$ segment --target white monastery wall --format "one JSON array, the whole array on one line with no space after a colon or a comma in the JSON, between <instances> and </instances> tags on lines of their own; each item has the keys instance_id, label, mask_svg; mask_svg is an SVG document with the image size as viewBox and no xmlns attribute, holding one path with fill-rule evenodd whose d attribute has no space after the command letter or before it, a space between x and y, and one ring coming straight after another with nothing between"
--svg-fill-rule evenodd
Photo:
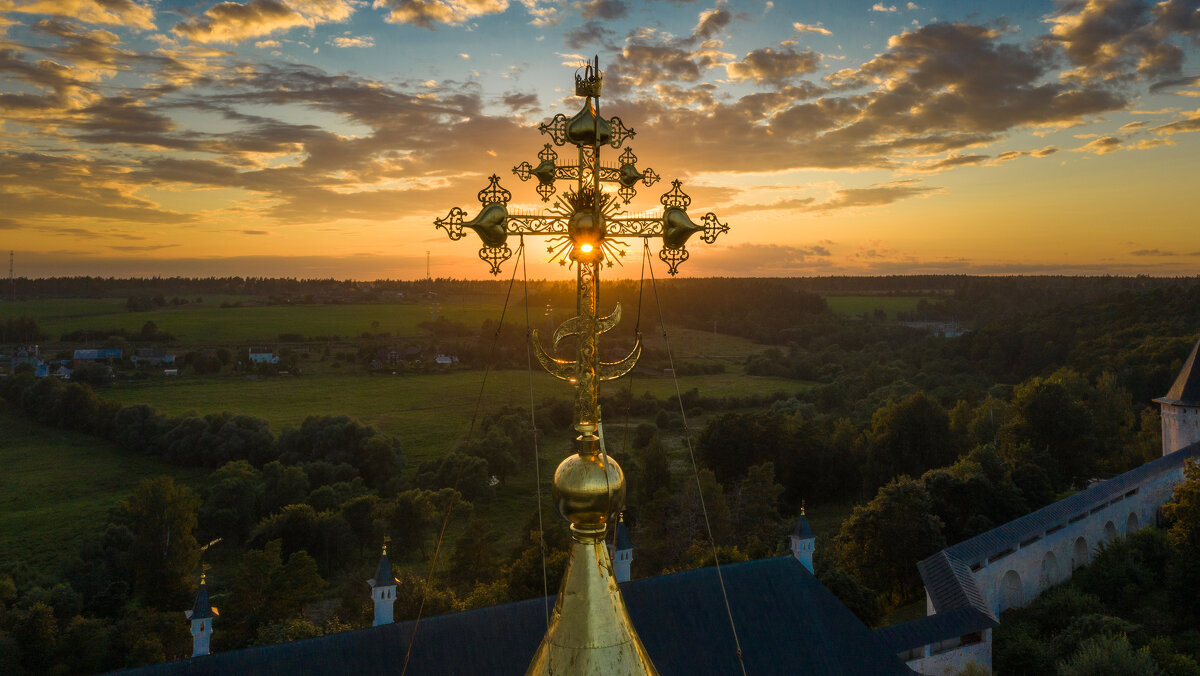
<instances>
[{"instance_id":1,"label":"white monastery wall","mask_svg":"<svg viewBox=\"0 0 1200 676\"><path fill-rule=\"evenodd\" d=\"M1175 485L1182 480L1182 469L1174 469L1145 481L1106 503L1094 504L1038 535L1031 535L1023 542L1014 542L1010 552L995 554L982 561L970 562L977 585L997 614L1009 608L1025 606L1044 590L1069 578L1072 571L1088 563L1102 544L1156 522L1157 509L1170 498Z\"/></svg>"},{"instance_id":2,"label":"white monastery wall","mask_svg":"<svg viewBox=\"0 0 1200 676\"><path fill-rule=\"evenodd\" d=\"M905 664L920 674L928 676L956 676L971 663L977 664L991 673L992 664L990 628L984 641L967 645L956 644L946 650L939 650L940 646L936 644L924 647L929 655L907 661Z\"/></svg>"}]
</instances>

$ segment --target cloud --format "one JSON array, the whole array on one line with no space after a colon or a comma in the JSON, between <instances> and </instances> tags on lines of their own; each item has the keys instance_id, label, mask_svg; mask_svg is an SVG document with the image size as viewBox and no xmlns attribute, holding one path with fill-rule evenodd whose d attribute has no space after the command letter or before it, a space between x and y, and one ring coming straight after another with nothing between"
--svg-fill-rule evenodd
<instances>
[{"instance_id":1,"label":"cloud","mask_svg":"<svg viewBox=\"0 0 1200 676\"><path fill-rule=\"evenodd\" d=\"M539 100L537 95L532 93L516 92L508 92L502 98L503 103L511 110L515 112L522 110L536 110L539 106Z\"/></svg>"},{"instance_id":2,"label":"cloud","mask_svg":"<svg viewBox=\"0 0 1200 676\"><path fill-rule=\"evenodd\" d=\"M1074 149L1074 152L1087 152L1099 155L1110 153L1120 149L1121 139L1111 136L1105 136L1093 140L1081 147Z\"/></svg>"},{"instance_id":3,"label":"cloud","mask_svg":"<svg viewBox=\"0 0 1200 676\"><path fill-rule=\"evenodd\" d=\"M1133 256L1160 257L1168 257L1185 256L1189 257L1200 256L1200 251L1185 252L1173 251L1164 251L1156 248L1154 249L1144 249L1132 251L1129 254Z\"/></svg>"},{"instance_id":4,"label":"cloud","mask_svg":"<svg viewBox=\"0 0 1200 676\"><path fill-rule=\"evenodd\" d=\"M144 4L127 0L19 0L7 7L7 11L53 16L72 19L89 23L122 26L144 30L151 30L155 28L153 10ZM1 4L0 9L5 9Z\"/></svg>"},{"instance_id":5,"label":"cloud","mask_svg":"<svg viewBox=\"0 0 1200 676\"><path fill-rule=\"evenodd\" d=\"M833 197L824 202L816 203L803 207L801 211L824 212L848 208L861 208L883 206L906 198L940 192L940 188L922 186L911 180L900 180L864 188L849 188L837 190Z\"/></svg>"},{"instance_id":6,"label":"cloud","mask_svg":"<svg viewBox=\"0 0 1200 676\"><path fill-rule=\"evenodd\" d=\"M236 43L247 39L260 37L298 27L312 28L319 24L347 21L354 12L354 3L350 0L250 0L244 3L222 2L206 10L201 16L183 21L175 25L173 32L200 43Z\"/></svg>"},{"instance_id":7,"label":"cloud","mask_svg":"<svg viewBox=\"0 0 1200 676\"><path fill-rule=\"evenodd\" d=\"M269 231L263 230L253 230L247 229L249 230L242 230L241 233L247 235L270 235Z\"/></svg>"},{"instance_id":8,"label":"cloud","mask_svg":"<svg viewBox=\"0 0 1200 676\"><path fill-rule=\"evenodd\" d=\"M886 6L882 3L877 2L871 7L871 11L875 12L890 13L894 13L898 11L897 7L894 5Z\"/></svg>"},{"instance_id":9,"label":"cloud","mask_svg":"<svg viewBox=\"0 0 1200 676\"><path fill-rule=\"evenodd\" d=\"M14 219L0 217L0 230L20 229L23 226L20 222Z\"/></svg>"},{"instance_id":10,"label":"cloud","mask_svg":"<svg viewBox=\"0 0 1200 676\"><path fill-rule=\"evenodd\" d=\"M341 48L368 48L376 46L373 36L338 36L331 39L328 44Z\"/></svg>"},{"instance_id":11,"label":"cloud","mask_svg":"<svg viewBox=\"0 0 1200 676\"><path fill-rule=\"evenodd\" d=\"M698 256L693 259L699 266L690 272L707 275L747 277L752 276L766 277L785 276L796 276L828 271L832 266L829 249L819 245L809 247L772 244L757 244L745 243L733 246L721 247L705 251L702 258Z\"/></svg>"},{"instance_id":12,"label":"cloud","mask_svg":"<svg viewBox=\"0 0 1200 676\"><path fill-rule=\"evenodd\" d=\"M749 52L742 60L726 64L727 73L731 80L738 81L751 80L758 84L783 85L798 76L815 71L820 63L820 55L810 50L798 52L789 47L776 50L766 47Z\"/></svg>"},{"instance_id":13,"label":"cloud","mask_svg":"<svg viewBox=\"0 0 1200 676\"><path fill-rule=\"evenodd\" d=\"M1200 109L1188 113L1186 118L1154 127L1152 131L1162 134L1169 134L1195 132L1200 131Z\"/></svg>"},{"instance_id":14,"label":"cloud","mask_svg":"<svg viewBox=\"0 0 1200 676\"><path fill-rule=\"evenodd\" d=\"M829 36L833 34L831 31L823 27L821 22L814 24L806 24L799 22L795 22L793 25L793 29L802 34L808 33L812 33Z\"/></svg>"},{"instance_id":15,"label":"cloud","mask_svg":"<svg viewBox=\"0 0 1200 676\"><path fill-rule=\"evenodd\" d=\"M509 6L508 0L375 0L372 6L377 9L383 8L389 10L385 20L390 23L406 23L429 29L438 23L457 25L479 16L504 12Z\"/></svg>"},{"instance_id":16,"label":"cloud","mask_svg":"<svg viewBox=\"0 0 1200 676\"><path fill-rule=\"evenodd\" d=\"M177 247L181 245L177 244L159 244L157 245L113 245L108 248L123 252L148 252Z\"/></svg>"},{"instance_id":17,"label":"cloud","mask_svg":"<svg viewBox=\"0 0 1200 676\"><path fill-rule=\"evenodd\" d=\"M628 13L628 5L622 0L588 0L581 5L581 14L584 19L594 19L611 20L625 17Z\"/></svg>"},{"instance_id":18,"label":"cloud","mask_svg":"<svg viewBox=\"0 0 1200 676\"><path fill-rule=\"evenodd\" d=\"M932 173L962 166L982 165L989 160L989 156L980 154L970 154L966 155L952 154L947 157L913 164L910 169L914 171ZM1012 159L1010 156L1002 159Z\"/></svg>"},{"instance_id":19,"label":"cloud","mask_svg":"<svg viewBox=\"0 0 1200 676\"><path fill-rule=\"evenodd\" d=\"M1151 78L1168 78L1178 75L1183 61L1183 49L1169 40L1174 35L1196 37L1200 32L1200 14L1196 10L1194 0L1165 0L1152 5L1144 0L1082 0L1063 4L1060 10L1046 19L1052 28L1045 44L1061 49L1076 68L1066 75L1084 81L1122 82L1132 80L1135 74Z\"/></svg>"}]
</instances>

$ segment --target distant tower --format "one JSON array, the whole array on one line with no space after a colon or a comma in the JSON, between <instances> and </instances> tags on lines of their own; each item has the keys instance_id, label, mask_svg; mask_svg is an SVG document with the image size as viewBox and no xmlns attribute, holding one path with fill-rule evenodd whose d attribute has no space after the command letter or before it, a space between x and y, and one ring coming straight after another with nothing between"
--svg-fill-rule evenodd
<instances>
[{"instance_id":1,"label":"distant tower","mask_svg":"<svg viewBox=\"0 0 1200 676\"><path fill-rule=\"evenodd\" d=\"M629 582L631 574L630 570L633 557L633 547L622 513L615 530L615 547L610 545L610 557L613 563L614 575L618 583Z\"/></svg>"},{"instance_id":2,"label":"distant tower","mask_svg":"<svg viewBox=\"0 0 1200 676\"><path fill-rule=\"evenodd\" d=\"M791 550L796 559L800 561L810 573L814 573L813 558L816 537L806 517L806 510L802 502L800 517L791 536Z\"/></svg>"},{"instance_id":3,"label":"distant tower","mask_svg":"<svg viewBox=\"0 0 1200 676\"><path fill-rule=\"evenodd\" d=\"M212 619L219 614L218 610L210 605L205 576L202 572L198 590L193 609L184 612L186 616L191 622L191 633L193 637L193 652L192 657L196 657L210 654L210 642L212 631Z\"/></svg>"},{"instance_id":4,"label":"distant tower","mask_svg":"<svg viewBox=\"0 0 1200 676\"><path fill-rule=\"evenodd\" d=\"M387 545L383 544L382 553L374 578L367 581L372 588L372 597L374 604L374 617L373 626L393 623L393 607L396 597L396 580L393 575L392 568L387 557Z\"/></svg>"},{"instance_id":5,"label":"distant tower","mask_svg":"<svg viewBox=\"0 0 1200 676\"><path fill-rule=\"evenodd\" d=\"M1197 354L1200 349L1200 341L1198 341L1167 394L1154 400L1161 405L1162 443L1164 455L1174 452L1200 441L1200 359Z\"/></svg>"}]
</instances>

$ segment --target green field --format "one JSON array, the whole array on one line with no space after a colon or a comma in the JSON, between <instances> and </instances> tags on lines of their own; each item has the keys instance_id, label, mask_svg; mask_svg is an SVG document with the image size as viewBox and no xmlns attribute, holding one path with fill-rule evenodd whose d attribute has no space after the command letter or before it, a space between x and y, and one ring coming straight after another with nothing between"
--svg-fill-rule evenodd
<instances>
[{"instance_id":1,"label":"green field","mask_svg":"<svg viewBox=\"0 0 1200 676\"><path fill-rule=\"evenodd\" d=\"M116 384L101 395L127 404L146 403L172 416L185 413L205 414L226 411L264 418L277 433L284 425L297 425L310 415L347 415L400 438L411 467L453 449L466 437L484 377L484 371L463 371L440 374L392 376L370 376L360 373L329 374L252 380L236 376L178 378ZM683 391L696 387L703 396L724 396L799 390L797 381L728 373L678 378ZM531 381L527 371L497 370L489 374L482 394L481 413L485 414L506 403L528 407ZM570 388L539 370L533 374L534 401L540 402L547 397L570 399ZM635 396L647 391L659 398L675 394L674 380L668 376L634 376L633 385ZM626 381L607 384L608 388L629 387Z\"/></svg>"},{"instance_id":2,"label":"green field","mask_svg":"<svg viewBox=\"0 0 1200 676\"><path fill-rule=\"evenodd\" d=\"M825 299L831 310L836 313L843 316L858 317L864 314L872 315L876 309L883 310L887 315L888 319L896 319L896 312L912 312L921 298L917 297L841 295L827 295Z\"/></svg>"},{"instance_id":3,"label":"green field","mask_svg":"<svg viewBox=\"0 0 1200 676\"><path fill-rule=\"evenodd\" d=\"M275 342L280 334L297 334L311 339L320 336L359 337L363 332L390 333L395 336L414 336L420 333L419 324L433 318L432 307L417 304L299 305L264 305L222 308L217 303L192 304L143 312L130 312L124 309L124 301L105 300L89 301L108 311L57 315L61 311L74 311L81 302L75 301L29 303L28 314L37 319L42 330L56 340L63 334L82 329L121 329L136 334L148 320L154 322L159 330L173 335L180 344L217 345L252 341ZM455 303L438 309L439 316L477 328L485 319L495 319L500 312L497 306L481 303Z\"/></svg>"},{"instance_id":4,"label":"green field","mask_svg":"<svg viewBox=\"0 0 1200 676\"><path fill-rule=\"evenodd\" d=\"M90 436L42 426L0 408L0 463L5 468L0 474L0 571L18 563L28 565L31 570L51 572L56 565L76 555L82 539L106 525L108 511L129 494L142 479L167 474L194 486L207 474L207 470L183 468L120 450L108 443Z\"/></svg>"}]
</instances>

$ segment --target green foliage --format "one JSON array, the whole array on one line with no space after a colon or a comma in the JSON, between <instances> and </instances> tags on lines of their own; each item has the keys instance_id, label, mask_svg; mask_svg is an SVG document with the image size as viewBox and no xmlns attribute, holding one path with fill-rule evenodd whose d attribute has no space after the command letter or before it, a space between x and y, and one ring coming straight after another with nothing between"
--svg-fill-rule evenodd
<instances>
[{"instance_id":1,"label":"green foliage","mask_svg":"<svg viewBox=\"0 0 1200 676\"><path fill-rule=\"evenodd\" d=\"M945 547L945 541L941 533L942 523L932 512L933 502L929 492L918 482L908 477L900 477L884 486L868 504L855 507L851 516L843 524L833 543L835 558L838 566L886 596L890 605L897 606L914 597L921 584L914 563Z\"/></svg>"},{"instance_id":2,"label":"green foliage","mask_svg":"<svg viewBox=\"0 0 1200 676\"><path fill-rule=\"evenodd\" d=\"M117 506L116 521L127 527L133 535L130 559L132 570L132 587L135 594L150 606L164 609L182 607L189 601L195 584L194 577L199 563L200 549L193 534L201 501L200 497L186 486L178 484L170 477L165 476L143 481L130 497Z\"/></svg>"},{"instance_id":3,"label":"green foliage","mask_svg":"<svg viewBox=\"0 0 1200 676\"><path fill-rule=\"evenodd\" d=\"M891 403L876 411L872 421L867 460L867 479L871 488L876 488L902 474L916 476L931 468L947 465L956 457L950 434L949 417L939 404L922 391L905 398Z\"/></svg>"},{"instance_id":4,"label":"green foliage","mask_svg":"<svg viewBox=\"0 0 1200 676\"><path fill-rule=\"evenodd\" d=\"M857 578L841 569L834 567L826 567L817 569L817 576L821 583L855 614L861 621L869 627L876 627L883 618L883 611L876 592L862 584Z\"/></svg>"},{"instance_id":5,"label":"green foliage","mask_svg":"<svg viewBox=\"0 0 1200 676\"><path fill-rule=\"evenodd\" d=\"M455 549L450 562L450 570L452 577L470 585L495 578L497 573L497 563L500 555L496 543L497 534L494 529L488 522L473 518L466 526L464 533L456 542Z\"/></svg>"},{"instance_id":6,"label":"green foliage","mask_svg":"<svg viewBox=\"0 0 1200 676\"><path fill-rule=\"evenodd\" d=\"M1081 644L1077 652L1068 659L1057 664L1057 672L1059 676L1127 676L1132 673L1144 676L1161 676L1162 673L1147 649L1135 650L1124 635L1105 635L1090 637Z\"/></svg>"},{"instance_id":7,"label":"green foliage","mask_svg":"<svg viewBox=\"0 0 1200 676\"><path fill-rule=\"evenodd\" d=\"M464 498L473 502L490 499L494 493L490 480L487 461L479 457L452 452L439 459L422 463L418 468L415 481L416 485L426 490L453 489L462 494Z\"/></svg>"},{"instance_id":8,"label":"green foliage","mask_svg":"<svg viewBox=\"0 0 1200 676\"><path fill-rule=\"evenodd\" d=\"M775 481L774 464L767 462L749 468L746 475L730 499L733 515L733 524L738 548L753 560L777 554L783 541L779 504L784 488Z\"/></svg>"}]
</instances>

